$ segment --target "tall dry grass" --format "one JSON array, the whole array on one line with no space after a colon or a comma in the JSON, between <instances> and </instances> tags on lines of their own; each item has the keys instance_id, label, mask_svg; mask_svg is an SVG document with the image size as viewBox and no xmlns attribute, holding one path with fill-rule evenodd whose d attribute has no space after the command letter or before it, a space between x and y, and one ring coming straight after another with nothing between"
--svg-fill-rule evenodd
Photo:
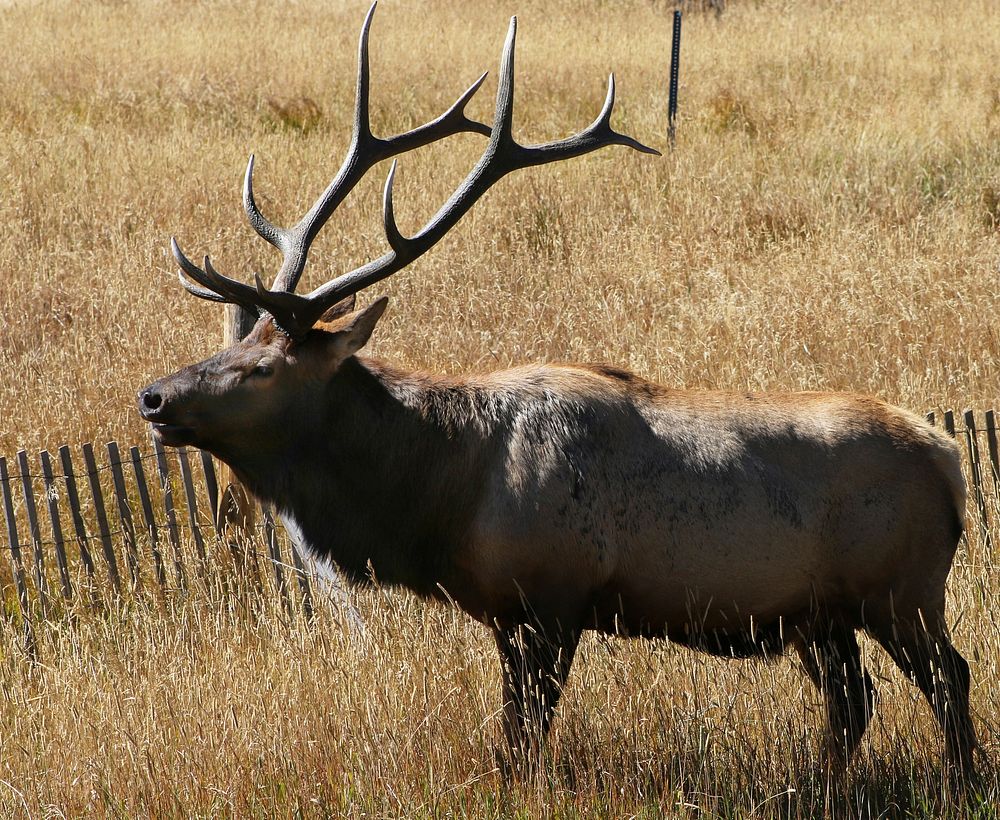
<instances>
[{"instance_id":1,"label":"tall dry grass","mask_svg":"<svg viewBox=\"0 0 1000 820\"><path fill-rule=\"evenodd\" d=\"M917 409L996 405L1000 169L1000 29L994 2L733 2L722 16L691 14L686 20L677 150L658 160L617 149L506 179L429 255L380 289L393 297L372 352L407 365L450 372L540 360L607 360L670 384L748 389L859 389ZM99 619L84 615L41 631L42 667L26 665L10 624L3 629L0 802L32 815L338 815L835 816L975 813L942 791L936 733L914 691L873 654L883 696L879 718L846 782L829 780L819 757L817 700L793 664L724 664L660 645L590 640L574 670L544 778L509 790L491 773L497 732L497 664L483 631L459 615L390 593L360 596L370 627L362 641L337 626L328 611L316 627L220 608L199 597L165 608L142 605ZM218 309L182 294L165 251L170 234L232 275L274 272L276 255L245 227L238 187L248 152L256 151L258 203L279 224L293 221L326 184L346 147L361 3L178 2L13 2L0 13L0 451L84 441L144 437L132 400L141 384L215 350L222 334ZM619 78L619 127L664 148L669 3L388 3L376 15L372 42L374 127L388 133L437 115L482 69L494 67L510 13L521 16L515 131L528 141L558 137L587 123L598 109L609 69ZM998 756L998 577L974 537L950 585L959 645L973 661L975 713L989 751ZM467 136L402 159L396 201L401 227L415 230L444 200L479 155L480 138ZM333 218L314 250L307 287L382 253L377 172ZM978 816L995 816L1000 775L987 769ZM471 112L487 120L494 88L488 82Z\"/></svg>"},{"instance_id":2,"label":"tall dry grass","mask_svg":"<svg viewBox=\"0 0 1000 820\"><path fill-rule=\"evenodd\" d=\"M138 603L100 618L84 612L37 632L41 665L33 666L20 655L18 630L6 621L0 628L6 650L0 665L4 751L0 769L0 811L5 816L77 816L628 817L994 817L999 793L996 768L983 767L973 792L956 796L940 767L941 738L924 702L870 643L863 649L882 698L877 715L848 774L839 777L824 766L819 698L792 662L740 663L708 658L661 643L588 637L582 645L541 775L524 783L507 784L494 766L499 742L499 665L487 633L459 612L379 590L354 597L368 626L354 633L325 605L316 622L288 621L277 607L253 614L195 592L183 601ZM974 713L988 752L997 753L997 615L988 605L997 588L978 583L977 572L957 571L951 612L961 617L962 648L973 647Z\"/></svg>"}]
</instances>

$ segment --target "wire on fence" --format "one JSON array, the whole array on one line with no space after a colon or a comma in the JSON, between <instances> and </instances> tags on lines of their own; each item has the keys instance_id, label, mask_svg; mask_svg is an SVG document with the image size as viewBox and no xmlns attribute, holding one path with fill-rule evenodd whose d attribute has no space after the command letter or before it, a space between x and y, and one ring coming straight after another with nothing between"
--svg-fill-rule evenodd
<instances>
[{"instance_id":1,"label":"wire on fence","mask_svg":"<svg viewBox=\"0 0 1000 820\"><path fill-rule=\"evenodd\" d=\"M160 534L166 532L173 547L178 587L186 586L186 563L191 560L182 544L193 543L201 576L208 572L208 555L203 534L210 532L224 551L252 562L269 561L289 615L293 608L285 573L296 574L304 611L311 618L313 604L305 567L294 548L292 560L282 560L275 521L266 515L260 524L241 530L238 543L227 538L225 522L219 521L219 486L212 457L199 451L201 474L196 477L188 452L183 448L168 453L154 438L152 453L132 446L124 454L115 442L108 443L106 457L98 458L91 442L80 446L85 463L78 469L68 446L59 447L59 468L46 450L39 454L41 473L30 468L27 451L17 453L17 470L11 474L3 458L0 486L7 525L7 539L22 613L30 617L33 596L46 616L51 567L45 556L56 553L63 597L72 598L71 568L65 554L61 516L69 512L82 563L92 583L98 581L97 568L89 546L98 541L103 571L117 596L126 590L117 566L120 552L127 566L132 591L141 588L142 565L152 558L155 565L152 575L164 589L167 581L159 544ZM52 536L43 537L35 497L48 512ZM147 462L156 464L155 481L146 483ZM175 504L174 484L182 491Z\"/></svg>"}]
</instances>

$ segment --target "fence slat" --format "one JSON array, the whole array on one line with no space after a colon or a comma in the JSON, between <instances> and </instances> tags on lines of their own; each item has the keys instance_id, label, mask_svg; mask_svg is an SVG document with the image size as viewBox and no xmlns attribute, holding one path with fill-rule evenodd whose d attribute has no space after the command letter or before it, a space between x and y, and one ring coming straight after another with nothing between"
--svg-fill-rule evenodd
<instances>
[{"instance_id":1,"label":"fence slat","mask_svg":"<svg viewBox=\"0 0 1000 820\"><path fill-rule=\"evenodd\" d=\"M298 580L304 613L307 619L312 619L314 615L314 610L310 584L304 563L303 562L298 547L293 543L291 546L291 550Z\"/></svg>"},{"instance_id":2,"label":"fence slat","mask_svg":"<svg viewBox=\"0 0 1000 820\"><path fill-rule=\"evenodd\" d=\"M89 442L82 445L82 450L87 471L89 484L94 502L95 510L102 547L113 589L117 595L121 595L121 584L116 557L114 552L99 474L92 446Z\"/></svg>"},{"instance_id":3,"label":"fence slat","mask_svg":"<svg viewBox=\"0 0 1000 820\"><path fill-rule=\"evenodd\" d=\"M201 564L201 570L203 574L207 571L205 546L197 513L197 500L190 465L187 447L177 447L182 481L185 493L188 514L190 527L195 541L197 555Z\"/></svg>"},{"instance_id":4,"label":"fence slat","mask_svg":"<svg viewBox=\"0 0 1000 820\"><path fill-rule=\"evenodd\" d=\"M6 458L0 456L0 493L3 497L3 503L13 571L23 624L25 648L32 659L37 659L37 646L35 640L25 573L18 535Z\"/></svg>"},{"instance_id":5,"label":"fence slat","mask_svg":"<svg viewBox=\"0 0 1000 820\"><path fill-rule=\"evenodd\" d=\"M168 533L173 549L176 575L178 585L183 589L187 586L175 509L168 465L165 452L157 437L151 434L156 459L158 474L162 490L164 507L167 519Z\"/></svg>"},{"instance_id":6,"label":"fence slat","mask_svg":"<svg viewBox=\"0 0 1000 820\"><path fill-rule=\"evenodd\" d=\"M983 481L977 431L974 411L966 410L963 416L966 428L965 432L966 444L970 461L970 473L972 480L975 500L980 520L983 542L987 550L992 551L992 540L990 532L984 493Z\"/></svg>"},{"instance_id":7,"label":"fence slat","mask_svg":"<svg viewBox=\"0 0 1000 820\"><path fill-rule=\"evenodd\" d=\"M219 524L217 529L219 540L229 548L231 558L240 578L250 583L258 595L263 595L263 581L258 561L259 555L253 544L257 517L256 502L250 499L244 487L238 484L229 484L222 493L220 503Z\"/></svg>"},{"instance_id":8,"label":"fence slat","mask_svg":"<svg viewBox=\"0 0 1000 820\"><path fill-rule=\"evenodd\" d=\"M140 500L140 504L152 555L154 563L154 573L161 588L166 586L166 575L162 557L159 548L158 531L142 463L142 457L137 446L131 446L130 451L130 456Z\"/></svg>"},{"instance_id":9,"label":"fence slat","mask_svg":"<svg viewBox=\"0 0 1000 820\"><path fill-rule=\"evenodd\" d=\"M263 514L265 537L267 542L269 555L274 571L276 585L281 597L285 610L290 618L294 615L285 573L274 517L270 509L265 509Z\"/></svg>"},{"instance_id":10,"label":"fence slat","mask_svg":"<svg viewBox=\"0 0 1000 820\"><path fill-rule=\"evenodd\" d=\"M140 574L134 522L128 499L120 452L117 442L112 441L107 444L108 456L113 478L113 483L119 516L121 522L125 546L125 555L130 571L133 588L137 590L140 588Z\"/></svg>"},{"instance_id":11,"label":"fence slat","mask_svg":"<svg viewBox=\"0 0 1000 820\"><path fill-rule=\"evenodd\" d=\"M61 524L58 505L58 494L55 483L49 451L43 450L40 454L40 459L45 489L45 494L59 571L63 597L68 600L72 599L72 584L65 550L64 537Z\"/></svg>"},{"instance_id":12,"label":"fence slat","mask_svg":"<svg viewBox=\"0 0 1000 820\"><path fill-rule=\"evenodd\" d=\"M200 458L204 475L207 494L213 526L218 536L219 520L219 487L213 459L210 453L203 450L199 450Z\"/></svg>"},{"instance_id":13,"label":"fence slat","mask_svg":"<svg viewBox=\"0 0 1000 820\"><path fill-rule=\"evenodd\" d=\"M71 453L67 444L59 447L59 455L66 483L67 497L70 506L74 529L77 537L81 560L86 570L92 591L94 587L95 565L89 549L87 532L84 522L75 476Z\"/></svg>"},{"instance_id":14,"label":"fence slat","mask_svg":"<svg viewBox=\"0 0 1000 820\"><path fill-rule=\"evenodd\" d=\"M48 618L48 594L40 529L28 460L27 453L24 449L17 452L17 459L20 475L30 536L33 548L33 576L38 593L40 606L43 620Z\"/></svg>"},{"instance_id":15,"label":"fence slat","mask_svg":"<svg viewBox=\"0 0 1000 820\"><path fill-rule=\"evenodd\" d=\"M994 410L990 409L985 412L985 425L987 440L988 451L991 467L991 471L995 495L1000 500L1000 456L998 456L998 448L997 433Z\"/></svg>"}]
</instances>

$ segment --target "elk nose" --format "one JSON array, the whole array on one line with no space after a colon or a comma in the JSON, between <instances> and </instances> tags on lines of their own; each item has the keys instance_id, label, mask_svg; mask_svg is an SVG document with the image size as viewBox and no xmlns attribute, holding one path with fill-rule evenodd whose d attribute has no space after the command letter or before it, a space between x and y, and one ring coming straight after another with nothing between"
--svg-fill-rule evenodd
<instances>
[{"instance_id":1,"label":"elk nose","mask_svg":"<svg viewBox=\"0 0 1000 820\"><path fill-rule=\"evenodd\" d=\"M152 389L146 389L140 395L140 404L143 411L155 411L161 407L163 400L160 393Z\"/></svg>"}]
</instances>

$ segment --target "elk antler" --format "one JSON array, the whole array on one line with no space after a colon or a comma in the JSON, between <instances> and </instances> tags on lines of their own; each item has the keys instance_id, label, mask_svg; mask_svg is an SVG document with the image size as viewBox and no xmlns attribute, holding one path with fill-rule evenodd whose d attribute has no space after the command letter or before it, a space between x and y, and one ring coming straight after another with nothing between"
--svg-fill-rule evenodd
<instances>
[{"instance_id":1,"label":"elk antler","mask_svg":"<svg viewBox=\"0 0 1000 820\"><path fill-rule=\"evenodd\" d=\"M659 152L611 129L610 121L615 95L614 75L609 76L607 97L601 113L589 127L570 138L533 146L522 146L514 140L511 132L514 88L513 78L516 19L512 17L501 60L495 116L491 130L465 117L464 106L486 78L484 73L440 118L408 133L387 139L372 137L368 122L368 84L367 41L374 3L361 30L357 97L352 145L339 173L313 207L294 228L285 231L274 226L261 215L254 202L252 191L253 156L248 165L244 188L244 206L256 232L281 250L285 259L270 291L257 276L255 288L217 273L206 256L203 270L187 259L173 239L172 250L183 273L204 287L198 287L179 277L186 288L198 297L240 304L257 315L266 310L280 328L294 338L302 338L324 312L335 303L402 269L437 243L493 184L514 170L579 156L608 145L621 144L652 155ZM433 218L414 237L403 237L394 220L392 195L396 161L392 165L386 181L383 202L383 220L390 251L378 259L342 275L303 296L293 292L300 277L311 242L337 206L371 166L381 160L465 130L488 134L490 139L479 162Z\"/></svg>"},{"instance_id":2,"label":"elk antler","mask_svg":"<svg viewBox=\"0 0 1000 820\"><path fill-rule=\"evenodd\" d=\"M479 77L444 114L416 129L387 138L377 138L371 133L369 117L369 95L370 77L368 51L369 32L377 3L373 3L365 18L360 35L357 86L352 139L347 155L335 177L312 207L292 229L282 229L270 222L257 207L253 192L254 155L250 155L244 179L243 204L249 221L258 234L281 251L284 259L270 291L266 291L258 280L256 289L217 273L206 256L203 269L199 268L184 255L175 239L171 239L172 252L184 275L205 287L197 287L180 275L181 284L192 294L207 300L236 303L258 316L262 310L271 311L271 307L261 302L258 292L277 293L294 290L301 276L312 241L342 201L370 169L380 161L462 132L474 132L489 136L490 128L465 116L465 107L486 78L487 72Z\"/></svg>"}]
</instances>

